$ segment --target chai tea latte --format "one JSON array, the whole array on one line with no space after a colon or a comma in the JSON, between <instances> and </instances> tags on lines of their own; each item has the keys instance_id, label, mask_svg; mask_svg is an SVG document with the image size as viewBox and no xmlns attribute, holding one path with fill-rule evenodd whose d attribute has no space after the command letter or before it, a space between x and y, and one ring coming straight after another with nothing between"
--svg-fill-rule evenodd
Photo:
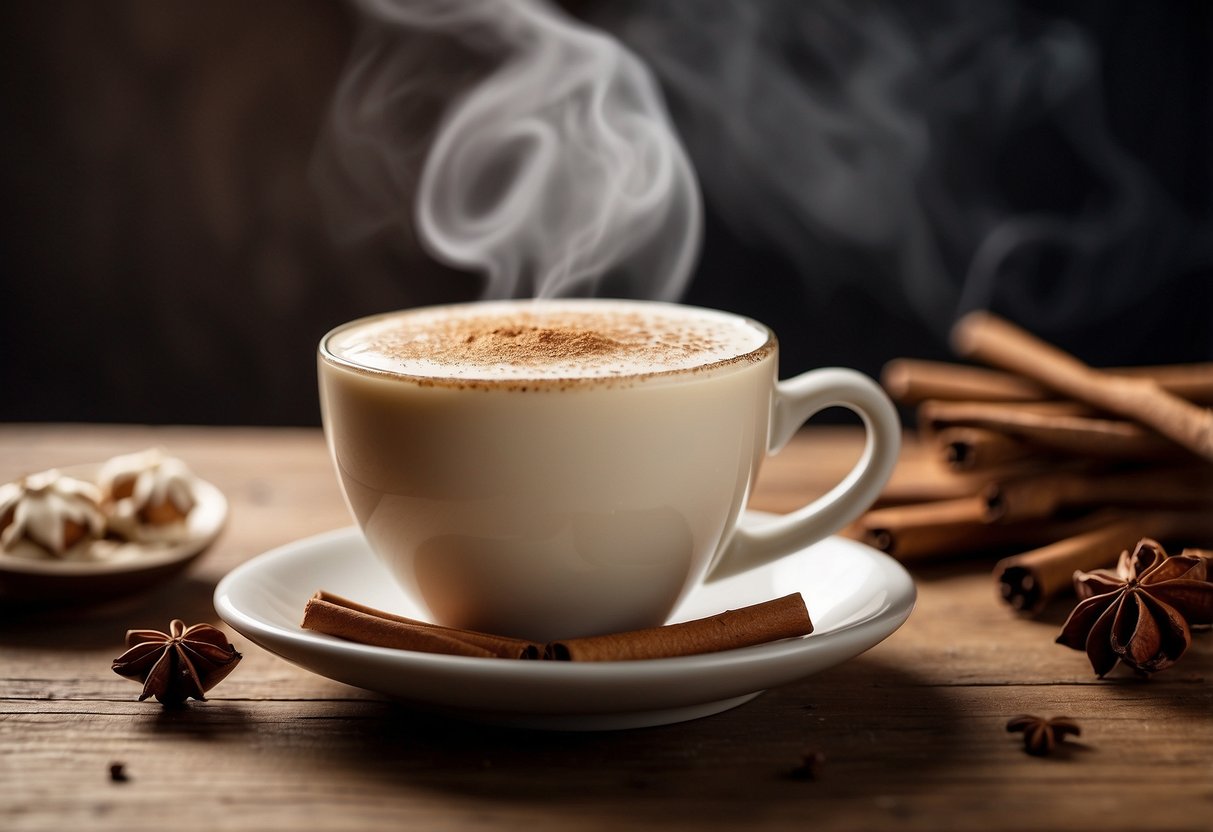
<instances>
[{"instance_id":1,"label":"chai tea latte","mask_svg":"<svg viewBox=\"0 0 1213 832\"><path fill-rule=\"evenodd\" d=\"M370 546L400 587L442 624L542 642L660 625L686 594L720 561L735 569L778 556L830 533L868 505L889 471L897 440L896 414L874 383L846 370L819 371L776 385L777 343L766 327L737 315L670 304L606 300L492 302L408 310L351 322L329 333L320 344L318 363L324 427L343 493ZM762 459L814 411L839 402L869 414L882 407L879 442L850 486L755 537L737 527Z\"/></svg>"}]
</instances>

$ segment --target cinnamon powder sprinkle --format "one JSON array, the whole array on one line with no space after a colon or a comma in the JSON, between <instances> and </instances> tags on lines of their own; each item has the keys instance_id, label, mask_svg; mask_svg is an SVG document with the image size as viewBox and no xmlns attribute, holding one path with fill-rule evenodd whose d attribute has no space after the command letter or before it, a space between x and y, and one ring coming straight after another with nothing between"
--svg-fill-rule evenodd
<instances>
[{"instance_id":1,"label":"cinnamon powder sprinkle","mask_svg":"<svg viewBox=\"0 0 1213 832\"><path fill-rule=\"evenodd\" d=\"M547 327L531 325L480 329L466 335L460 355L461 360L479 363L505 363L514 364L540 361L564 361L569 359L611 355L628 352L628 345L622 341L591 330L571 327ZM430 357L437 357L431 352Z\"/></svg>"},{"instance_id":2,"label":"cinnamon powder sprinkle","mask_svg":"<svg viewBox=\"0 0 1213 832\"><path fill-rule=\"evenodd\" d=\"M699 372L738 362L755 363L773 354L777 343L767 330L737 316L660 304L646 305L622 301L580 304L572 301L535 306L504 301L409 310L359 321L328 335L320 350L353 369L404 376L422 386L454 386L459 388L520 389L520 383L548 389L650 377L670 373Z\"/></svg>"},{"instance_id":3,"label":"cinnamon powder sprinkle","mask_svg":"<svg viewBox=\"0 0 1213 832\"><path fill-rule=\"evenodd\" d=\"M442 365L553 367L574 364L618 364L621 368L640 369L667 366L693 356L708 354L726 349L724 343L708 333L666 324L653 331L640 316L597 317L590 315L570 316L566 323L556 314L540 320L524 314L503 322L500 316L432 322L423 328L383 332L377 339L373 350L397 362L422 361Z\"/></svg>"}]
</instances>

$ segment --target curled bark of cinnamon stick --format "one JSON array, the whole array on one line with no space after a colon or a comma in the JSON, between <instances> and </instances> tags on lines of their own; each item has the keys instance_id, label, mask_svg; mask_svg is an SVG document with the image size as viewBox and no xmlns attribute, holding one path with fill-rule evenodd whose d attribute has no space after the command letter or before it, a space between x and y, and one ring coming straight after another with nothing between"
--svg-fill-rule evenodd
<instances>
[{"instance_id":1,"label":"curled bark of cinnamon stick","mask_svg":"<svg viewBox=\"0 0 1213 832\"><path fill-rule=\"evenodd\" d=\"M532 642L432 624L375 609L331 593L319 591L305 605L302 628L365 644L424 652L479 657L530 659L541 658L542 647Z\"/></svg>"},{"instance_id":2,"label":"curled bark of cinnamon stick","mask_svg":"<svg viewBox=\"0 0 1213 832\"><path fill-rule=\"evenodd\" d=\"M1053 397L1049 390L1025 378L993 370L960 364L905 358L890 360L882 369L881 383L892 399L902 404L913 405L932 399L968 401L993 401L1004 402L1037 401Z\"/></svg>"},{"instance_id":3,"label":"curled bark of cinnamon stick","mask_svg":"<svg viewBox=\"0 0 1213 832\"><path fill-rule=\"evenodd\" d=\"M692 655L761 644L777 640L809 635L814 629L801 595L796 593L781 598L702 619L623 633L556 641L546 646L545 658L561 661L608 661L637 660Z\"/></svg>"},{"instance_id":4,"label":"curled bark of cinnamon stick","mask_svg":"<svg viewBox=\"0 0 1213 832\"><path fill-rule=\"evenodd\" d=\"M925 502L874 509L861 516L848 531L861 541L900 560L907 561L946 556L971 545L973 534L982 532L986 524L982 519L984 507L980 497L971 497Z\"/></svg>"},{"instance_id":5,"label":"curled bark of cinnamon stick","mask_svg":"<svg viewBox=\"0 0 1213 832\"><path fill-rule=\"evenodd\" d=\"M1130 367L1114 368L1109 371L1117 375L1142 376L1152 379L1164 389L1195 404L1209 405L1213 404L1213 362L1170 365L1163 365L1152 367Z\"/></svg>"},{"instance_id":6,"label":"curled bark of cinnamon stick","mask_svg":"<svg viewBox=\"0 0 1213 832\"><path fill-rule=\"evenodd\" d=\"M1135 542L1144 537L1167 541L1195 542L1202 545L1213 543L1213 516L1208 512L1142 512L1113 519L1112 515L1102 514L1102 525L1059 540L1046 546L1003 559L995 566L994 575L1000 596L1016 610L1029 613L1039 612L1051 598L1071 588L1073 573L1109 566L1114 563L1122 550L1131 549Z\"/></svg>"},{"instance_id":7,"label":"curled bark of cinnamon stick","mask_svg":"<svg viewBox=\"0 0 1213 832\"><path fill-rule=\"evenodd\" d=\"M946 558L961 554L975 554L1017 547L1041 545L1089 528L1096 522L1088 518L1042 522L992 524L984 520L985 505L981 497L974 497L877 509L868 512L848 528L845 533L887 553L903 562L921 562Z\"/></svg>"},{"instance_id":8,"label":"curled bark of cinnamon stick","mask_svg":"<svg viewBox=\"0 0 1213 832\"><path fill-rule=\"evenodd\" d=\"M949 469L956 472L966 472L987 470L1031 459L1038 451L1025 441L997 431L976 427L947 427L935 433L935 441L939 448L942 460Z\"/></svg>"},{"instance_id":9,"label":"curled bark of cinnamon stick","mask_svg":"<svg viewBox=\"0 0 1213 832\"><path fill-rule=\"evenodd\" d=\"M1134 422L1091 416L1084 406L1066 402L1017 403L956 402L928 401L919 406L918 417L920 428L930 437L950 426L974 427L1001 433L1045 451L1066 455L1137 461L1191 459L1191 452Z\"/></svg>"},{"instance_id":10,"label":"curled bark of cinnamon stick","mask_svg":"<svg viewBox=\"0 0 1213 832\"><path fill-rule=\"evenodd\" d=\"M1001 464L993 460L987 466L978 466L971 470L958 470L951 468L926 446L903 452L888 482L875 504L881 506L948 500L979 495L988 483L995 477L1007 477L1040 469L1043 463L1037 458L1009 459Z\"/></svg>"},{"instance_id":11,"label":"curled bark of cinnamon stick","mask_svg":"<svg viewBox=\"0 0 1213 832\"><path fill-rule=\"evenodd\" d=\"M952 332L953 346L961 357L979 360L1020 374L1067 396L1147 426L1207 460L1213 460L1213 410L1195 405L1164 390L1153 379L1119 376L1093 369L1067 353L1038 339L1011 323L988 312L973 312L958 321Z\"/></svg>"},{"instance_id":12,"label":"curled bark of cinnamon stick","mask_svg":"<svg viewBox=\"0 0 1213 832\"><path fill-rule=\"evenodd\" d=\"M1142 508L1194 508L1205 506L1213 511L1213 468L1162 468L1106 472L1093 475L1074 472L1056 471L991 482L982 495L985 502L984 518L989 522L1011 522L1050 517L1061 509L1118 506Z\"/></svg>"},{"instance_id":13,"label":"curled bark of cinnamon stick","mask_svg":"<svg viewBox=\"0 0 1213 832\"><path fill-rule=\"evenodd\" d=\"M986 368L954 363L904 358L898 358L887 363L882 371L881 380L890 397L902 404L913 405L929 399L1002 402L1033 401L1051 398L1057 394L1046 387L1021 376ZM1194 403L1213 404L1213 363L1193 363L1189 364L1108 368L1105 372L1115 375L1151 379L1163 389Z\"/></svg>"},{"instance_id":14,"label":"curled bark of cinnamon stick","mask_svg":"<svg viewBox=\"0 0 1213 832\"><path fill-rule=\"evenodd\" d=\"M487 658L543 659L563 661L614 661L672 657L726 650L811 634L814 628L800 593L692 621L624 633L573 639L541 645L532 642L432 624L375 609L321 590L306 603L302 628L360 643L405 650Z\"/></svg>"}]
</instances>

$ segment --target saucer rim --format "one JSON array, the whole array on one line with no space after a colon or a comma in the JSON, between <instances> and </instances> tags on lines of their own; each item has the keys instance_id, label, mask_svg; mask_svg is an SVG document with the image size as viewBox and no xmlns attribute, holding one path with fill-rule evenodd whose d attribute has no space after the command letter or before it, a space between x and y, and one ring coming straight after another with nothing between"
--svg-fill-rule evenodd
<instances>
[{"instance_id":1,"label":"saucer rim","mask_svg":"<svg viewBox=\"0 0 1213 832\"><path fill-rule=\"evenodd\" d=\"M398 664L404 662L427 672L449 672L456 675L472 674L481 680L531 678L538 682L563 682L628 677L649 681L726 667L740 671L759 665L777 664L796 658L811 644L813 650L879 624L884 631L867 649L897 631L912 612L917 600L917 589L905 567L881 551L847 538L832 536L825 540L859 551L876 562L890 585L885 587L886 597L881 607L872 614L824 631L816 631L806 636L710 653L654 659L580 663L572 662L512 662L495 659L420 652L361 644L310 632L297 625L290 629L258 620L230 600L231 588L274 562L302 558L305 552L350 542L366 546L358 527L348 526L301 538L263 552L231 570L217 584L213 599L218 615L238 632L274 654L292 662L260 639L285 641L305 650L315 650L342 661L357 656L369 661ZM305 666L309 672L326 675ZM757 511L746 515L762 517Z\"/></svg>"}]
</instances>

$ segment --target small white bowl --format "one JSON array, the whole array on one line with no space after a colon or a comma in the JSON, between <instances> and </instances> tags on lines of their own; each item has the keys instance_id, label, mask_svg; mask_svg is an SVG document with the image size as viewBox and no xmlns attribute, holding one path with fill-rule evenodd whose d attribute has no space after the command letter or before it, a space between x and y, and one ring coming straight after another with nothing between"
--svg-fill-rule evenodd
<instances>
[{"instance_id":1,"label":"small white bowl","mask_svg":"<svg viewBox=\"0 0 1213 832\"><path fill-rule=\"evenodd\" d=\"M197 502L186 518L184 532L180 539L162 543L138 543L107 539L78 544L82 547L63 559L25 557L0 550L0 599L7 603L48 603L94 601L100 602L146 590L180 573L215 541L225 525L228 511L227 500L217 487L199 479L196 484ZM64 475L93 482L101 465L82 465L59 469Z\"/></svg>"}]
</instances>

